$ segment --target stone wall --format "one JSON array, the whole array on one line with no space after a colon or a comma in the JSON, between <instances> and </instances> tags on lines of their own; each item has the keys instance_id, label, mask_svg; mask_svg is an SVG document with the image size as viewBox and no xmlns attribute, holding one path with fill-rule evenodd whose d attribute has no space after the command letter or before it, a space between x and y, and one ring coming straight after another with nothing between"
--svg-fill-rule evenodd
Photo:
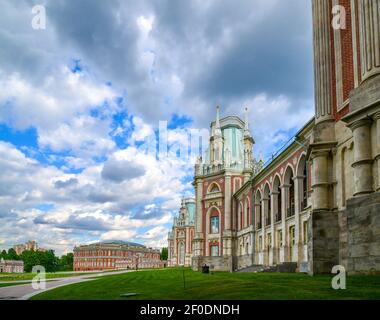
<instances>
[{"instance_id":1,"label":"stone wall","mask_svg":"<svg viewBox=\"0 0 380 320\"><path fill-rule=\"evenodd\" d=\"M237 256L236 258L236 262L234 266L234 270L238 270L252 266L254 263L254 255L250 254L250 255Z\"/></svg>"},{"instance_id":2,"label":"stone wall","mask_svg":"<svg viewBox=\"0 0 380 320\"><path fill-rule=\"evenodd\" d=\"M309 274L331 273L332 267L339 264L339 233L338 214L336 211L314 210L311 214L309 221L308 231L309 235L308 248L308 261L310 261L309 270Z\"/></svg>"},{"instance_id":3,"label":"stone wall","mask_svg":"<svg viewBox=\"0 0 380 320\"><path fill-rule=\"evenodd\" d=\"M373 194L359 197L348 200L346 212L347 220L348 240L348 274L380 274L380 193L375 193Z\"/></svg>"},{"instance_id":4,"label":"stone wall","mask_svg":"<svg viewBox=\"0 0 380 320\"><path fill-rule=\"evenodd\" d=\"M347 269L348 269L348 240L347 219L347 212L348 211L344 210L338 213L339 233L339 264L343 266Z\"/></svg>"},{"instance_id":5,"label":"stone wall","mask_svg":"<svg viewBox=\"0 0 380 320\"><path fill-rule=\"evenodd\" d=\"M202 266L206 264L210 269L210 271L221 271L232 272L233 270L233 257L231 256L222 256L218 257L193 257L192 263L192 267L193 271L200 271L202 270Z\"/></svg>"}]
</instances>

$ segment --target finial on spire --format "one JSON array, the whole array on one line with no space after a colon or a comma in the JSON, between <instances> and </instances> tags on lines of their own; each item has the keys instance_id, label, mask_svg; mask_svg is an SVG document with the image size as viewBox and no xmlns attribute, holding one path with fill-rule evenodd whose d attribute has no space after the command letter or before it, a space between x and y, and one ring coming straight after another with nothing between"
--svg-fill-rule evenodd
<instances>
[{"instance_id":1,"label":"finial on spire","mask_svg":"<svg viewBox=\"0 0 380 320\"><path fill-rule=\"evenodd\" d=\"M214 134L219 136L221 135L220 120L220 108L218 105L216 108L217 113L216 116L215 130Z\"/></svg>"},{"instance_id":2,"label":"finial on spire","mask_svg":"<svg viewBox=\"0 0 380 320\"><path fill-rule=\"evenodd\" d=\"M251 134L249 130L249 126L248 113L248 109L249 108L245 107L245 112L244 129L244 136L247 137L251 137Z\"/></svg>"},{"instance_id":3,"label":"finial on spire","mask_svg":"<svg viewBox=\"0 0 380 320\"><path fill-rule=\"evenodd\" d=\"M248 131L249 131L248 115L248 109L249 108L245 107L245 130Z\"/></svg>"}]
</instances>

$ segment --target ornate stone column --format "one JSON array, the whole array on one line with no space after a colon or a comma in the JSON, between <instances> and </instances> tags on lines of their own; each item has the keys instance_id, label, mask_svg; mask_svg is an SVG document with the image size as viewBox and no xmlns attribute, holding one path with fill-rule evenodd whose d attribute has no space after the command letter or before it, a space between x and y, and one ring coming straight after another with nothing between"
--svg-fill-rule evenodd
<instances>
[{"instance_id":1,"label":"ornate stone column","mask_svg":"<svg viewBox=\"0 0 380 320\"><path fill-rule=\"evenodd\" d=\"M281 195L282 199L281 204L281 213L282 221L281 219L282 231L282 246L283 247L279 248L280 252L280 262L289 262L288 257L287 251L288 253L288 247L286 241L287 237L286 222L286 209L288 206L289 191L290 185L285 184L279 187L281 188ZM281 257L282 257L282 261L281 261Z\"/></svg>"},{"instance_id":2,"label":"ornate stone column","mask_svg":"<svg viewBox=\"0 0 380 320\"><path fill-rule=\"evenodd\" d=\"M359 0L359 13L360 35L361 59L362 82L376 74L380 74L380 0Z\"/></svg>"},{"instance_id":3,"label":"ornate stone column","mask_svg":"<svg viewBox=\"0 0 380 320\"><path fill-rule=\"evenodd\" d=\"M313 189L313 210L329 210L329 191L328 168L328 164L329 150L320 150L312 152L313 170L315 174L312 187Z\"/></svg>"},{"instance_id":4,"label":"ornate stone column","mask_svg":"<svg viewBox=\"0 0 380 320\"><path fill-rule=\"evenodd\" d=\"M202 179L197 178L195 183L196 201L196 224L195 228L194 247L194 256L202 256L203 254L203 243L204 239L203 228L203 210L202 206L203 190L203 183Z\"/></svg>"},{"instance_id":5,"label":"ornate stone column","mask_svg":"<svg viewBox=\"0 0 380 320\"><path fill-rule=\"evenodd\" d=\"M277 192L272 192L270 193L271 203L271 237L272 249L271 247L272 256L269 262L271 266L277 263L277 256L275 238L275 230L274 226L275 220L275 208L277 208L277 203L278 199L277 198L279 193Z\"/></svg>"},{"instance_id":6,"label":"ornate stone column","mask_svg":"<svg viewBox=\"0 0 380 320\"><path fill-rule=\"evenodd\" d=\"M256 256L255 258L256 264L261 264L260 260L260 256L262 253L262 249L259 245L259 237L257 237L261 234L261 230L258 230L259 217L263 218L262 217L261 203L256 203L256 200L254 205L255 207L255 220L254 218L255 230L257 230L254 235L257 235L256 241L257 241L255 249L257 252L256 251ZM261 229L262 227L262 222L261 224ZM258 214L259 212L260 214L260 215Z\"/></svg>"},{"instance_id":7,"label":"ornate stone column","mask_svg":"<svg viewBox=\"0 0 380 320\"><path fill-rule=\"evenodd\" d=\"M231 256L232 254L232 232L231 228L232 224L231 211L231 193L232 195L231 188L231 174L228 172L226 172L225 177L225 199L224 204L225 202L224 215L224 225L225 225L223 233L223 243L224 247L223 250L223 255L227 256Z\"/></svg>"},{"instance_id":8,"label":"ornate stone column","mask_svg":"<svg viewBox=\"0 0 380 320\"><path fill-rule=\"evenodd\" d=\"M268 254L266 248L266 231L265 233L266 222L265 217L268 211L268 207L269 199L265 198L262 199L262 204L261 208L262 208L261 212L262 218L262 228L261 232L262 238L262 247L261 249L263 253L263 257L264 265L267 265L268 263Z\"/></svg>"},{"instance_id":9,"label":"ornate stone column","mask_svg":"<svg viewBox=\"0 0 380 320\"><path fill-rule=\"evenodd\" d=\"M353 122L350 126L353 133L354 145L354 163L351 165L354 169L354 181L355 189L354 196L372 193L373 192L372 169L373 160L372 156L371 137L371 127L372 121L370 118L366 118Z\"/></svg>"},{"instance_id":10,"label":"ornate stone column","mask_svg":"<svg viewBox=\"0 0 380 320\"><path fill-rule=\"evenodd\" d=\"M322 122L333 118L332 113L332 79L331 75L332 71L331 39L330 29L331 25L330 16L330 0L312 0L313 24L314 52L315 84L315 93L316 123Z\"/></svg>"},{"instance_id":11,"label":"ornate stone column","mask_svg":"<svg viewBox=\"0 0 380 320\"><path fill-rule=\"evenodd\" d=\"M375 158L377 162L378 170L378 176L377 187L376 191L380 191L380 112L379 112L375 114L373 118L376 123L376 133L377 145L376 156Z\"/></svg>"},{"instance_id":12,"label":"ornate stone column","mask_svg":"<svg viewBox=\"0 0 380 320\"><path fill-rule=\"evenodd\" d=\"M301 205L301 201L303 197L302 193L303 189L303 182L304 176L297 176L293 178L294 182L295 190L295 249L295 254L297 258L297 262L301 264L303 257L302 242L300 238L301 233L300 230L301 226L300 223Z\"/></svg>"}]
</instances>

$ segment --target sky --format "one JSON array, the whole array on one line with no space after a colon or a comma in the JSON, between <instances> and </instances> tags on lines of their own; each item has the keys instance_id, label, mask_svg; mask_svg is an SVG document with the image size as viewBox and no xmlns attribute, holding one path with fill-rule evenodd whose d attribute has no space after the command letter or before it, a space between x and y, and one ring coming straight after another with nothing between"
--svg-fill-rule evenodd
<instances>
[{"instance_id":1,"label":"sky","mask_svg":"<svg viewBox=\"0 0 380 320\"><path fill-rule=\"evenodd\" d=\"M164 247L174 217L178 212L182 198L194 195L192 184L194 156L178 156L195 131L207 130L214 119L216 104L221 106L221 116L234 115L244 118L244 108L248 106L250 128L255 140L254 155L268 158L297 132L314 115L313 81L311 1L299 0L213 0L109 1L75 0L2 0L0 6L0 250L35 239L41 247L55 250L57 254L70 253L75 245L107 240L122 240L138 242L153 247ZM36 29L32 23L37 14L31 10L37 5L44 6L46 15L46 28ZM167 155L156 144L160 129L167 126L165 137L169 150Z\"/></svg>"}]
</instances>

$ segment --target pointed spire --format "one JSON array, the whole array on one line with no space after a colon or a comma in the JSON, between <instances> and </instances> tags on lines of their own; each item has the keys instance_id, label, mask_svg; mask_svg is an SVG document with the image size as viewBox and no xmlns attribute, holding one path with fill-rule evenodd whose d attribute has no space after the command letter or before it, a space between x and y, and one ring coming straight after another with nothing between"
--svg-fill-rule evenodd
<instances>
[{"instance_id":1,"label":"pointed spire","mask_svg":"<svg viewBox=\"0 0 380 320\"><path fill-rule=\"evenodd\" d=\"M249 137L251 136L249 129L248 111L248 109L246 106L245 111L245 121L244 136Z\"/></svg>"},{"instance_id":2,"label":"pointed spire","mask_svg":"<svg viewBox=\"0 0 380 320\"><path fill-rule=\"evenodd\" d=\"M220 108L218 105L216 108L217 115L216 113L216 119L214 135L217 136L221 136L222 134L221 135L220 120Z\"/></svg>"}]
</instances>

